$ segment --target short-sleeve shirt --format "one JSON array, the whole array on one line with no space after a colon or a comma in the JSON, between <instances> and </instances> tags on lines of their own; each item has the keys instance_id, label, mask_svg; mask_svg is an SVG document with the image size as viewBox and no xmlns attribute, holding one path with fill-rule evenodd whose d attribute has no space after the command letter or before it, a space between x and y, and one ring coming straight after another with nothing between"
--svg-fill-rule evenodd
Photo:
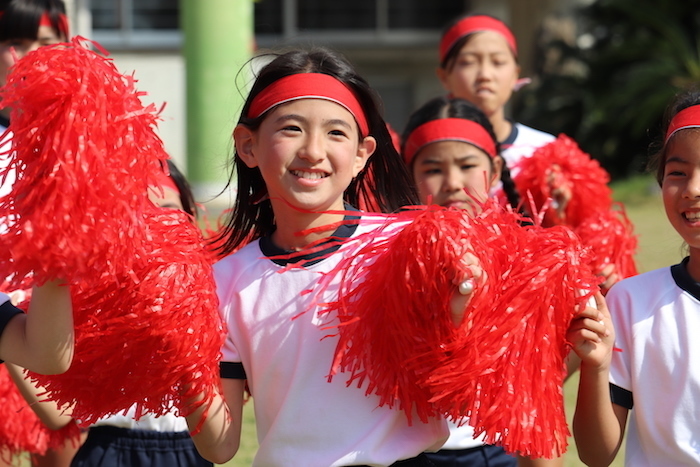
<instances>
[{"instance_id":1,"label":"short-sleeve shirt","mask_svg":"<svg viewBox=\"0 0 700 467\"><path fill-rule=\"evenodd\" d=\"M22 310L14 306L11 302L9 296L3 293L0 293L0 335L1 337L5 328L11 319L18 314L22 313Z\"/></svg>"},{"instance_id":2,"label":"short-sleeve shirt","mask_svg":"<svg viewBox=\"0 0 700 467\"><path fill-rule=\"evenodd\" d=\"M611 390L614 403L631 409L627 432L626 465L635 467L700 465L700 352L700 340L697 333L700 328L700 285L691 278L686 269L687 258L681 264L653 271L626 279L613 286L605 298L611 312L616 332L616 345L621 351L614 352L610 376Z\"/></svg>"},{"instance_id":3,"label":"short-sleeve shirt","mask_svg":"<svg viewBox=\"0 0 700 467\"><path fill-rule=\"evenodd\" d=\"M272 259L276 254L268 239L261 239L248 245L217 263L214 267L222 314L228 326L229 334L223 352L223 363L242 362L254 400L259 446L253 465L267 467L293 465L316 466L389 465L397 460L414 457L426 450L435 450L444 443L448 433L445 420L435 419L423 424L416 416L410 426L402 410L378 406L378 396L365 394L367 387L346 386L347 375L340 374L327 382L338 337L327 337L332 331L323 329L324 318L320 316L318 307L308 308L312 296L302 294L340 262L344 246L330 256L302 267L282 271L285 266ZM337 296L337 280L327 290L322 300L330 301ZM356 233L366 233L373 227L360 224Z\"/></svg>"}]
</instances>

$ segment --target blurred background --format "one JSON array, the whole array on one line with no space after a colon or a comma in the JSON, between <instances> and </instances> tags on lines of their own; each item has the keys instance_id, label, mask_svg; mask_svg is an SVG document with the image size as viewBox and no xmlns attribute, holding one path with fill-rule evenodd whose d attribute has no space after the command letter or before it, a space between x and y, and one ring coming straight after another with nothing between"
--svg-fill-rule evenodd
<instances>
[{"instance_id":1,"label":"blurred background","mask_svg":"<svg viewBox=\"0 0 700 467\"><path fill-rule=\"evenodd\" d=\"M700 80L700 0L431 0L67 0L74 33L95 40L108 50L122 72L134 72L146 100L165 106L159 131L171 156L187 171L201 200L208 201L223 185L225 166L231 147L230 135L249 83L249 73L239 73L250 57L265 50L300 45L324 45L343 52L384 99L386 120L400 132L410 112L430 98L443 92L436 78L437 46L442 28L455 17L467 12L493 14L511 25L519 43L522 75L534 81L516 94L508 111L515 120L553 134L567 133L610 172L615 181L641 172L665 105L677 90Z\"/></svg>"}]
</instances>

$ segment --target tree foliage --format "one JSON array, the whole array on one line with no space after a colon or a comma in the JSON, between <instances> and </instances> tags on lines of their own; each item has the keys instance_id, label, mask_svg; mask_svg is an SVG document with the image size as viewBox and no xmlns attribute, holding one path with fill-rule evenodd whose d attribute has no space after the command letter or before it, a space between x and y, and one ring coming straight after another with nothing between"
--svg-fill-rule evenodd
<instances>
[{"instance_id":1,"label":"tree foliage","mask_svg":"<svg viewBox=\"0 0 700 467\"><path fill-rule=\"evenodd\" d=\"M640 171L647 157L649 144L658 136L662 115L667 104L679 90L700 83L700 0L598 0L576 12L577 32L573 41L560 36L547 40L541 47L537 83L522 92L514 108L515 119L555 134L564 133L574 138L584 150L599 160L615 179Z\"/></svg>"}]
</instances>

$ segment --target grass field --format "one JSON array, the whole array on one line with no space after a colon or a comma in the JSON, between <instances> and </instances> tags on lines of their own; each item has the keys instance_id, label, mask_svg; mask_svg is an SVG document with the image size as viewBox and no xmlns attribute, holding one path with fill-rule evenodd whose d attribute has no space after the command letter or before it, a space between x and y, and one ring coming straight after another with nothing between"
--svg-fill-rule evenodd
<instances>
[{"instance_id":1,"label":"grass field","mask_svg":"<svg viewBox=\"0 0 700 467\"><path fill-rule=\"evenodd\" d=\"M639 271L644 272L678 263L684 255L680 238L672 228L666 218L658 190L649 177L636 177L613 186L616 200L623 203L639 237L639 247L636 259ZM250 466L257 447L252 402L245 408L245 415L241 447L236 458L224 465L228 467L243 467ZM576 374L565 384L565 395L567 414L570 420L573 413L578 385L578 375ZM569 439L570 448L565 457L565 467L571 467L584 465L578 459L573 439ZM620 453L612 466L622 467L624 453Z\"/></svg>"}]
</instances>

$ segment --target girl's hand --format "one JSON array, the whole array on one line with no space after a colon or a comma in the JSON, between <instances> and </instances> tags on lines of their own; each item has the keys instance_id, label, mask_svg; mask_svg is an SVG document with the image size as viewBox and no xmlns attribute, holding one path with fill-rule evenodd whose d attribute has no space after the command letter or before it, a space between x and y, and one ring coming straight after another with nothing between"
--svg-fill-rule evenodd
<instances>
[{"instance_id":1,"label":"girl's hand","mask_svg":"<svg viewBox=\"0 0 700 467\"><path fill-rule=\"evenodd\" d=\"M558 217L563 223L566 219L566 209L573 196L571 184L564 176L562 172L561 167L554 164L547 175L547 182L549 186L551 196L553 201L552 205L555 209Z\"/></svg>"},{"instance_id":2,"label":"girl's hand","mask_svg":"<svg viewBox=\"0 0 700 467\"><path fill-rule=\"evenodd\" d=\"M595 295L596 308L588 306L575 316L571 322L567 334L567 340L571 343L573 351L578 355L582 362L582 366L596 367L601 369L608 368L611 361L615 337L614 330L610 314L603 296L599 291Z\"/></svg>"},{"instance_id":3,"label":"girl's hand","mask_svg":"<svg viewBox=\"0 0 700 467\"><path fill-rule=\"evenodd\" d=\"M620 276L618 275L614 264L607 264L599 273L598 271L598 276L603 278L604 282L600 286L604 295L606 294L610 287L620 280Z\"/></svg>"},{"instance_id":4,"label":"girl's hand","mask_svg":"<svg viewBox=\"0 0 700 467\"><path fill-rule=\"evenodd\" d=\"M457 278L452 282L456 285L456 289L450 301L451 315L454 326L459 327L463 320L467 306L472 297L475 288L485 282L486 276L477 257L471 253L467 253L462 259L469 271L468 275Z\"/></svg>"}]
</instances>

